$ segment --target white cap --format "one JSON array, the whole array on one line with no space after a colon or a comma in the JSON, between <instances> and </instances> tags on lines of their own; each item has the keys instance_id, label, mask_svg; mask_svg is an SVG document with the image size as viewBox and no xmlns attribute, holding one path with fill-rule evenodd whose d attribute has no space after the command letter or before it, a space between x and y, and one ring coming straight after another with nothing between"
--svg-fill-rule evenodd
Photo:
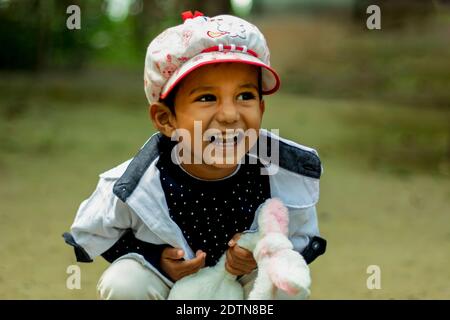
<instances>
[{"instance_id":1,"label":"white cap","mask_svg":"<svg viewBox=\"0 0 450 320\"><path fill-rule=\"evenodd\" d=\"M222 15L211 18L204 16L196 10L195 14L185 11L182 15L184 20L183 24L167 29L153 40L148 47L145 61L144 80L145 91L149 103L164 99L175 86L188 74L199 67L209 64L223 62L231 62L244 63L262 67L262 94L271 94L278 90L280 83L279 77L275 70L270 67L270 53L264 37L257 27L242 19L231 15Z\"/></svg>"}]
</instances>

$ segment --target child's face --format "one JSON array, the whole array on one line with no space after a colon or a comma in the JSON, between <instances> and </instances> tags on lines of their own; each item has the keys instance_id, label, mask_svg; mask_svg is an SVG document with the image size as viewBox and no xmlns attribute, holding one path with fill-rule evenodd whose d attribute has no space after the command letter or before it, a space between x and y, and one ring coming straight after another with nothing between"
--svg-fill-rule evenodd
<instances>
[{"instance_id":1,"label":"child's face","mask_svg":"<svg viewBox=\"0 0 450 320\"><path fill-rule=\"evenodd\" d=\"M238 130L259 132L264 110L264 102L259 98L258 83L258 67L241 63L218 63L204 66L194 71L185 78L180 85L175 98L175 109L174 128L188 130L192 137L191 150L194 150L193 143L194 139L198 138L194 136L194 121L201 121L201 130L202 138L205 131L210 132L214 129L220 131L222 134L206 141L202 139L201 154L190 152L197 159L201 159L202 164L186 165L182 164L185 169L202 178L211 179L223 177L232 172L241 158L250 148L248 139L238 139L230 132ZM205 159L209 153L204 151L208 146L212 149L210 144L222 148L224 154L233 154L231 164L229 160L224 163L205 164Z\"/></svg>"}]
</instances>

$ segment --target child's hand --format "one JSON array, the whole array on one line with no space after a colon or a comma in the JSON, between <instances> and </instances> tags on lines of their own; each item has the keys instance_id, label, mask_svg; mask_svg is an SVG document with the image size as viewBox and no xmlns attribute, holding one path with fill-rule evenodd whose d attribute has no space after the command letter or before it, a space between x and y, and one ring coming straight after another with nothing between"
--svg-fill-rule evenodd
<instances>
[{"instance_id":1,"label":"child's hand","mask_svg":"<svg viewBox=\"0 0 450 320\"><path fill-rule=\"evenodd\" d=\"M225 267L228 272L232 274L237 276L251 273L256 267L257 265L252 252L237 245L237 241L240 237L240 233L238 233L228 242L229 248L226 253L226 260Z\"/></svg>"},{"instance_id":2,"label":"child's hand","mask_svg":"<svg viewBox=\"0 0 450 320\"><path fill-rule=\"evenodd\" d=\"M190 260L186 260L182 259L184 253L182 249L169 247L164 249L161 256L160 265L162 269L173 281L177 281L185 276L192 274L196 272L205 265L206 253L200 250L196 251L196 257Z\"/></svg>"}]
</instances>

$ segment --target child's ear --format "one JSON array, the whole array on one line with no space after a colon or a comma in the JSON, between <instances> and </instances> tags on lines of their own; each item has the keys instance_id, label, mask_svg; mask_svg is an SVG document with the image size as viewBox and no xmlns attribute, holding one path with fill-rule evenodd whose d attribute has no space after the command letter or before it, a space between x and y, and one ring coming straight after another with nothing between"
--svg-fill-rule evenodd
<instances>
[{"instance_id":1,"label":"child's ear","mask_svg":"<svg viewBox=\"0 0 450 320\"><path fill-rule=\"evenodd\" d=\"M170 138L173 132L176 128L176 120L174 115L170 109L164 104L160 102L155 102L149 106L149 114L152 121L155 127L162 133L166 136Z\"/></svg>"}]
</instances>

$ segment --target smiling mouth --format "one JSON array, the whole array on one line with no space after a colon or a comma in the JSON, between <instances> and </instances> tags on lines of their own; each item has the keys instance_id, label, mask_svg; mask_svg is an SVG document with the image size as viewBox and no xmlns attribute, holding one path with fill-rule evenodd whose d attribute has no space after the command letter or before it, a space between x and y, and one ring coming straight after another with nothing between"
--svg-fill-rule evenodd
<instances>
[{"instance_id":1,"label":"smiling mouth","mask_svg":"<svg viewBox=\"0 0 450 320\"><path fill-rule=\"evenodd\" d=\"M243 140L244 136L243 132L238 131L230 134L229 133L225 133L212 135L208 139L210 143L214 144L215 146L227 148L231 147L235 147L238 144Z\"/></svg>"}]
</instances>

